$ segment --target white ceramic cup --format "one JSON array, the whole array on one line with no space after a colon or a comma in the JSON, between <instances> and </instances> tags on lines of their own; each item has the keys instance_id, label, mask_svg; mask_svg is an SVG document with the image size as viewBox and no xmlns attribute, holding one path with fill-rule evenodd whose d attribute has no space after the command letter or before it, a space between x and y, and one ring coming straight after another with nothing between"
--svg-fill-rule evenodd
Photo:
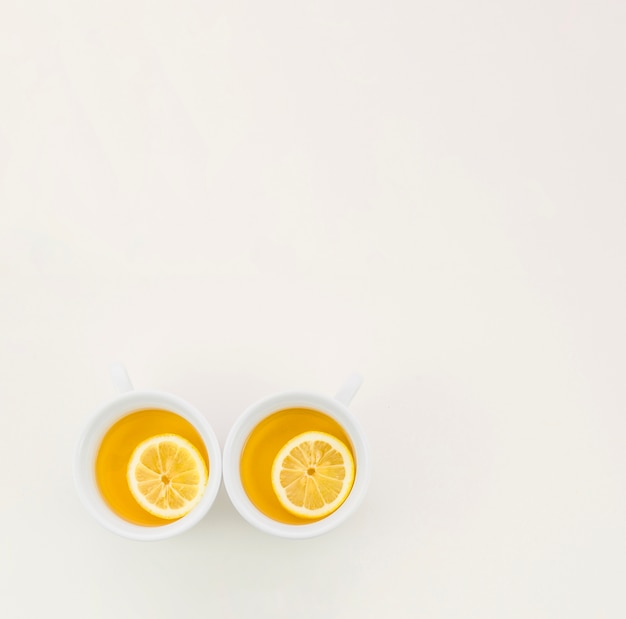
<instances>
[{"instance_id":1,"label":"white ceramic cup","mask_svg":"<svg viewBox=\"0 0 626 619\"><path fill-rule=\"evenodd\" d=\"M283 392L266 398L249 407L237 420L229 433L224 449L223 466L224 483L232 503L244 519L262 531L281 537L299 539L320 535L334 528L347 519L356 509L363 500L370 478L370 457L366 438L361 426L348 407L362 383L362 377L355 374L349 378L334 398L304 391ZM291 408L308 408L324 413L340 424L350 439L355 459L356 476L350 494L341 506L330 515L322 519L308 524L294 525L278 522L263 514L249 499L242 484L240 473L240 462L242 451L251 432L263 419L276 412Z\"/></svg>"},{"instance_id":2,"label":"white ceramic cup","mask_svg":"<svg viewBox=\"0 0 626 619\"><path fill-rule=\"evenodd\" d=\"M79 496L86 508L99 523L109 530L122 536L135 540L158 540L168 538L186 531L199 522L208 511L216 498L221 481L221 456L219 443L213 430L204 416L195 408L180 398L172 394L150 391L135 391L124 367L118 363L111 367L111 372L114 382L122 393L96 411L86 425L78 442L74 462L74 477ZM97 453L104 435L115 422L131 413L143 409L158 409L170 411L182 417L192 424L203 440L208 454L210 467L208 483L202 498L189 514L176 521L160 526L144 526L133 524L125 520L112 511L101 496L95 477L95 465Z\"/></svg>"}]
</instances>

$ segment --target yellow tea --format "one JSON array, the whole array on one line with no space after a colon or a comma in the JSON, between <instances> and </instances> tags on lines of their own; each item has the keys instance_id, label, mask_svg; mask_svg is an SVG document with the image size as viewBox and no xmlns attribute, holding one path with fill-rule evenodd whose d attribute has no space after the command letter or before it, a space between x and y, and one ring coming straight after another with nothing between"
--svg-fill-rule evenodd
<instances>
[{"instance_id":1,"label":"yellow tea","mask_svg":"<svg viewBox=\"0 0 626 619\"><path fill-rule=\"evenodd\" d=\"M147 409L130 413L115 423L105 434L97 454L95 468L96 480L101 494L110 508L122 518L134 524L145 526L159 526L173 522L153 515L142 508L132 495L127 483L127 468L133 451L144 440L160 434L176 434L186 439L197 448L209 469L209 461L207 451L202 439L191 423L180 416L169 411L157 409Z\"/></svg>"},{"instance_id":2,"label":"yellow tea","mask_svg":"<svg viewBox=\"0 0 626 619\"><path fill-rule=\"evenodd\" d=\"M240 474L243 487L251 502L263 513L270 518L281 523L299 525L314 522L316 519L304 518L291 514L280 503L272 486L272 466L275 458L286 443L296 436L305 432L314 431L326 432L344 442L354 458L350 441L346 433L340 425L330 417L318 411L304 408L290 408L273 413L258 424L249 435L242 451L240 462Z\"/></svg>"}]
</instances>

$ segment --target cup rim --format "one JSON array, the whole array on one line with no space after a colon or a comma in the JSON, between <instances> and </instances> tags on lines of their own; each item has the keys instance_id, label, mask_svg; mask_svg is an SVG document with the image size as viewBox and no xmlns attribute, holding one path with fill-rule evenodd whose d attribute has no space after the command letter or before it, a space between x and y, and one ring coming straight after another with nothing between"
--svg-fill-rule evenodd
<instances>
[{"instance_id":1,"label":"cup rim","mask_svg":"<svg viewBox=\"0 0 626 619\"><path fill-rule=\"evenodd\" d=\"M166 392L142 390L134 390L122 394L108 401L95 411L84 425L74 452L73 473L75 487L83 505L99 524L110 531L126 538L139 541L151 541L169 538L188 530L197 524L207 513L215 500L221 484L222 474L221 450L216 434L206 418L192 405L178 396ZM107 431L116 421L133 412L152 407L167 410L179 415L191 423L201 436L207 450L210 468L208 483L201 500L189 514L171 523L152 527L133 524L118 516L105 502L98 489L95 477L95 457L101 441Z\"/></svg>"},{"instance_id":2,"label":"cup rim","mask_svg":"<svg viewBox=\"0 0 626 619\"><path fill-rule=\"evenodd\" d=\"M371 474L370 452L366 437L361 425L352 412L343 404L337 400L322 394L308 391L285 391L264 398L249 406L236 420L229 433L224 447L223 458L223 478L225 488L234 507L247 522L264 532L281 537L293 539L311 538L327 532L344 522L361 504L368 488ZM351 441L356 463L356 474L352 489L346 500L335 512L320 520L307 524L295 525L277 522L264 514L252 503L244 490L239 472L239 464L242 449L252 429L263 419L275 412L293 407L311 408L328 415L341 425Z\"/></svg>"}]
</instances>

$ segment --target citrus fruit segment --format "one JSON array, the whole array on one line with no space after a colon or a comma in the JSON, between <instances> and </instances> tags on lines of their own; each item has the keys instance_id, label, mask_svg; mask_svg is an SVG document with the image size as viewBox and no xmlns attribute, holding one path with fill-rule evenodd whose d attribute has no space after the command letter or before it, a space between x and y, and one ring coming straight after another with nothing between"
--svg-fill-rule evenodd
<instances>
[{"instance_id":1,"label":"citrus fruit segment","mask_svg":"<svg viewBox=\"0 0 626 619\"><path fill-rule=\"evenodd\" d=\"M206 487L208 479L207 465L195 446L181 436L174 434L162 434L147 439L138 445L131 456L127 470L127 482L132 495L142 508L153 515L168 520L176 519L186 515L198 504Z\"/></svg>"},{"instance_id":2,"label":"citrus fruit segment","mask_svg":"<svg viewBox=\"0 0 626 619\"><path fill-rule=\"evenodd\" d=\"M289 512L303 518L316 519L330 514L342 504L348 495L354 482L355 470L354 462L350 451L344 443L332 435L317 431L310 431L299 435L290 440L277 454L272 467L272 487L281 505Z\"/></svg>"}]
</instances>

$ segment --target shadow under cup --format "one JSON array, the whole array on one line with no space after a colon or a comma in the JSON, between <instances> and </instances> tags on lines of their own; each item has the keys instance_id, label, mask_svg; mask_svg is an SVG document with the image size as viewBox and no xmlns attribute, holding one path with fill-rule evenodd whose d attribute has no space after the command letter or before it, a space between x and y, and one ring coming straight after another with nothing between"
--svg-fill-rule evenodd
<instances>
[{"instance_id":1,"label":"shadow under cup","mask_svg":"<svg viewBox=\"0 0 626 619\"><path fill-rule=\"evenodd\" d=\"M168 538L187 530L199 522L208 511L215 499L221 482L221 455L218 441L207 420L191 405L174 395L156 392L131 391L120 396L102 407L87 424L77 446L74 465L74 476L79 495L86 508L99 523L111 531L127 538L138 540L154 540ZM137 445L143 438L141 432L149 436L163 432L154 431L160 427L155 420L163 413L171 416L166 423L167 433L179 434L195 445L208 465L209 474L207 486L198 504L186 515L176 520L169 521L150 516L137 505L132 512L132 503L126 503L125 492L130 493L126 486L116 489L116 484L125 484L124 474L118 471L128 460L124 451L124 431L138 438ZM118 442L107 440L112 434L118 436Z\"/></svg>"},{"instance_id":2,"label":"shadow under cup","mask_svg":"<svg viewBox=\"0 0 626 619\"><path fill-rule=\"evenodd\" d=\"M369 457L365 437L360 425L348 408L336 399L313 393L293 392L270 397L250 407L237 421L229 434L224 450L224 483L233 505L247 521L265 532L287 538L305 538L319 535L335 527L346 519L358 507L364 496L369 480ZM271 470L274 458L280 449L293 437L306 431L318 431L325 432L341 440L349 449L355 462L355 476L353 486L346 500L333 512L326 517L310 520L290 514L279 502L272 487Z\"/></svg>"}]
</instances>

